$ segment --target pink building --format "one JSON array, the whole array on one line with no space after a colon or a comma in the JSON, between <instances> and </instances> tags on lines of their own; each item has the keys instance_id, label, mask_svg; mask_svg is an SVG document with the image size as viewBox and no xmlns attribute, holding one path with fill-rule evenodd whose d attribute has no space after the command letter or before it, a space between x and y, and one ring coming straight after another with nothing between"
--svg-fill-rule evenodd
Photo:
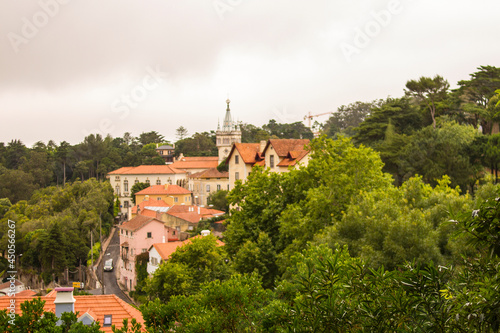
<instances>
[{"instance_id":1,"label":"pink building","mask_svg":"<svg viewBox=\"0 0 500 333\"><path fill-rule=\"evenodd\" d=\"M135 262L136 256L146 252L153 244L158 243L166 242L170 239L178 238L176 229L165 226L165 223L155 218L148 216L139 215L119 226L120 238L120 258L117 266L120 271L119 280L128 290L134 290L137 283L135 268Z\"/></svg>"}]
</instances>

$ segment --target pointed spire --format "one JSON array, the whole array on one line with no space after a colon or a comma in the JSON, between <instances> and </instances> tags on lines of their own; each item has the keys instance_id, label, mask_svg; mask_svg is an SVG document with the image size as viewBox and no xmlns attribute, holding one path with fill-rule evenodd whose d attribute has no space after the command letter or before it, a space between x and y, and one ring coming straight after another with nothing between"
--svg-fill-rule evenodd
<instances>
[{"instance_id":1,"label":"pointed spire","mask_svg":"<svg viewBox=\"0 0 500 333\"><path fill-rule=\"evenodd\" d=\"M220 131L220 120L218 117L218 122L217 131Z\"/></svg>"},{"instance_id":2,"label":"pointed spire","mask_svg":"<svg viewBox=\"0 0 500 333\"><path fill-rule=\"evenodd\" d=\"M228 98L226 101L227 105L226 114L223 122L223 126L222 130L226 132L229 132L233 130L233 122L231 117L229 103L230 105L230 101Z\"/></svg>"}]
</instances>

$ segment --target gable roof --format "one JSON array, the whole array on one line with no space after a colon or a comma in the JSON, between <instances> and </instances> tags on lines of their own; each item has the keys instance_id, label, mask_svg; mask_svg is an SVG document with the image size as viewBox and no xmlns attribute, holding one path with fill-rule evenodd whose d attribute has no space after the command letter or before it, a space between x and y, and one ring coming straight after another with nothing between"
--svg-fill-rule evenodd
<instances>
[{"instance_id":1,"label":"gable roof","mask_svg":"<svg viewBox=\"0 0 500 333\"><path fill-rule=\"evenodd\" d=\"M219 172L216 168L212 168L207 170L198 172L193 174L188 177L193 178L200 178L204 179L215 178L229 178L229 172L223 171L225 172Z\"/></svg>"},{"instance_id":2,"label":"gable roof","mask_svg":"<svg viewBox=\"0 0 500 333\"><path fill-rule=\"evenodd\" d=\"M135 231L141 228L147 224L153 221L156 221L163 224L161 221L149 216L139 215L137 215L137 216L119 226L119 228L126 230L133 231Z\"/></svg>"},{"instance_id":3,"label":"gable roof","mask_svg":"<svg viewBox=\"0 0 500 333\"><path fill-rule=\"evenodd\" d=\"M154 247L160 256L162 260L168 260L173 253L177 250L177 248L185 245L191 243L193 239L196 239L202 237L204 237L200 235L198 235L187 239L183 241L163 243L157 243L153 244L149 250L150 252L152 247ZM219 246L223 246L226 244L218 239L216 239L217 245Z\"/></svg>"},{"instance_id":4,"label":"gable roof","mask_svg":"<svg viewBox=\"0 0 500 333\"><path fill-rule=\"evenodd\" d=\"M10 288L11 284L10 280L9 282L8 280L7 282L0 284L0 290L7 289L5 288ZM23 285L23 283L16 279L15 281L14 279L14 286L18 286Z\"/></svg>"},{"instance_id":5,"label":"gable roof","mask_svg":"<svg viewBox=\"0 0 500 333\"><path fill-rule=\"evenodd\" d=\"M218 165L218 156L205 156L203 157L183 157L171 164L170 165L171 167L179 169L205 169L216 168Z\"/></svg>"},{"instance_id":6,"label":"gable roof","mask_svg":"<svg viewBox=\"0 0 500 333\"><path fill-rule=\"evenodd\" d=\"M79 317L91 311L93 316L95 315L101 326L101 330L105 332L112 332L111 326L102 327L105 315L112 315L112 324L119 328L123 327L123 319L129 319L129 324L133 317L144 326L144 321L141 312L125 302L113 294L111 295L88 295L84 296L74 295L75 301L74 307L75 312L79 312ZM54 302L56 298L55 292L40 298L45 301L44 310L55 313L55 306ZM21 304L26 301L30 301L34 298L31 296L14 296L15 299L16 313L21 314ZM0 297L0 309L7 309L10 304L11 297Z\"/></svg>"},{"instance_id":7,"label":"gable roof","mask_svg":"<svg viewBox=\"0 0 500 333\"><path fill-rule=\"evenodd\" d=\"M195 223L199 222L202 218L208 218L221 215L225 213L225 212L219 210L202 207L187 205L174 205L165 213L188 222Z\"/></svg>"},{"instance_id":8,"label":"gable roof","mask_svg":"<svg viewBox=\"0 0 500 333\"><path fill-rule=\"evenodd\" d=\"M160 146L154 149L157 150L171 150L175 149L175 148L169 145L164 145Z\"/></svg>"},{"instance_id":9,"label":"gable roof","mask_svg":"<svg viewBox=\"0 0 500 333\"><path fill-rule=\"evenodd\" d=\"M289 152L285 158L276 165L282 167L292 166L296 164L298 162L302 160L309 152L310 151L302 150L304 151L296 152L298 151L293 151Z\"/></svg>"},{"instance_id":10,"label":"gable roof","mask_svg":"<svg viewBox=\"0 0 500 333\"><path fill-rule=\"evenodd\" d=\"M129 175L144 174L179 174L186 173L185 171L176 169L175 167L172 167L172 163L171 165L142 165L135 167L123 167L119 169L109 172L108 175L126 175L131 174Z\"/></svg>"},{"instance_id":11,"label":"gable roof","mask_svg":"<svg viewBox=\"0 0 500 333\"><path fill-rule=\"evenodd\" d=\"M188 190L177 185L172 185L166 184L168 185L153 185L135 193L136 197L138 195L172 195L191 194L192 192Z\"/></svg>"},{"instance_id":12,"label":"gable roof","mask_svg":"<svg viewBox=\"0 0 500 333\"><path fill-rule=\"evenodd\" d=\"M260 156L259 152L260 148L260 143L234 143L227 158L228 161L237 149L244 163L249 164L254 164L260 160Z\"/></svg>"},{"instance_id":13,"label":"gable roof","mask_svg":"<svg viewBox=\"0 0 500 333\"><path fill-rule=\"evenodd\" d=\"M264 155L271 144L278 156L283 157L287 156L289 152L293 151L297 152L294 154L304 151L308 151L305 149L305 145L309 144L310 140L308 139L269 139L265 147L263 153L264 151Z\"/></svg>"}]
</instances>

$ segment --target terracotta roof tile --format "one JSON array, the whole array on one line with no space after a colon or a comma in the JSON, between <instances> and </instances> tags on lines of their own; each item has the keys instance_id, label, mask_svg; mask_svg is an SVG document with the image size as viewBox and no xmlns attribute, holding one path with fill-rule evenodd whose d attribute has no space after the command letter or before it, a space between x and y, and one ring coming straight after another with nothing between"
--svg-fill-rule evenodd
<instances>
[{"instance_id":1,"label":"terracotta roof tile","mask_svg":"<svg viewBox=\"0 0 500 333\"><path fill-rule=\"evenodd\" d=\"M290 152L289 153L277 166L283 166L283 167L296 165L296 163L301 161L309 152L309 151L304 150L299 152L294 151Z\"/></svg>"},{"instance_id":2,"label":"terracotta roof tile","mask_svg":"<svg viewBox=\"0 0 500 333\"><path fill-rule=\"evenodd\" d=\"M164 260L168 260L173 253L177 250L177 248L185 245L191 243L193 239L196 239L202 237L204 237L200 235L193 237L181 242L179 242L157 243L152 245L156 250L159 254L163 261ZM218 246L224 246L225 244L221 241L218 238L216 241Z\"/></svg>"},{"instance_id":3,"label":"terracotta roof tile","mask_svg":"<svg viewBox=\"0 0 500 333\"><path fill-rule=\"evenodd\" d=\"M265 153L271 144L278 156L282 157L287 156L288 152L293 151L299 152L302 151L306 151L305 145L309 144L310 140L306 139L270 139L266 145L264 152Z\"/></svg>"},{"instance_id":4,"label":"terracotta roof tile","mask_svg":"<svg viewBox=\"0 0 500 333\"><path fill-rule=\"evenodd\" d=\"M11 284L11 282L9 281L7 282L6 282L2 284L0 284L0 290L2 289L9 288ZM20 281L16 279L14 282L15 287L16 286L23 285Z\"/></svg>"},{"instance_id":5,"label":"terracotta roof tile","mask_svg":"<svg viewBox=\"0 0 500 333\"><path fill-rule=\"evenodd\" d=\"M138 215L137 216L119 226L119 228L126 230L133 231L135 231L141 228L147 224L152 221L157 221L162 223L164 223L154 218L148 216Z\"/></svg>"},{"instance_id":6,"label":"terracotta roof tile","mask_svg":"<svg viewBox=\"0 0 500 333\"><path fill-rule=\"evenodd\" d=\"M224 212L218 210L195 206L178 205L174 205L170 210L165 213L172 216L173 216L192 223L198 223L201 219L206 218L217 216L224 214Z\"/></svg>"},{"instance_id":7,"label":"terracotta roof tile","mask_svg":"<svg viewBox=\"0 0 500 333\"><path fill-rule=\"evenodd\" d=\"M213 178L229 178L229 172L219 172L216 168L212 168L207 170L195 173L189 176L191 178L200 178L204 179Z\"/></svg>"},{"instance_id":8,"label":"terracotta roof tile","mask_svg":"<svg viewBox=\"0 0 500 333\"><path fill-rule=\"evenodd\" d=\"M171 165L142 165L135 167L124 167L113 171L107 174L110 175L123 175L128 174L132 175L141 174L179 174L186 173L185 171L177 169Z\"/></svg>"},{"instance_id":9,"label":"terracotta roof tile","mask_svg":"<svg viewBox=\"0 0 500 333\"><path fill-rule=\"evenodd\" d=\"M182 169L206 169L215 168L219 165L217 156L206 156L204 157L183 157L179 160L175 161L174 163L170 164L173 168Z\"/></svg>"},{"instance_id":10,"label":"terracotta roof tile","mask_svg":"<svg viewBox=\"0 0 500 333\"><path fill-rule=\"evenodd\" d=\"M119 328L123 327L123 319L129 319L129 323L133 317L138 322L144 326L144 321L141 312L114 295L99 295L83 296L75 295L75 312L79 312L79 317L90 310L91 310L96 317L96 320L100 322L101 330L105 332L112 332L111 326L102 327L105 315L112 315L112 324ZM55 312L55 306L54 301L56 297L53 293L51 297L48 295L40 298L45 301L44 310L50 312ZM33 297L25 296L23 297L14 297L15 299L16 313L21 313L20 307L23 302L34 299ZM0 297L0 309L6 309L10 304L11 297Z\"/></svg>"},{"instance_id":11,"label":"terracotta roof tile","mask_svg":"<svg viewBox=\"0 0 500 333\"><path fill-rule=\"evenodd\" d=\"M166 184L168 185L154 185L146 188L136 193L135 195L172 195L187 194L191 194L192 192L188 190L177 185L170 185Z\"/></svg>"},{"instance_id":12,"label":"terracotta roof tile","mask_svg":"<svg viewBox=\"0 0 500 333\"><path fill-rule=\"evenodd\" d=\"M37 293L35 291L26 289L26 290L21 291L15 294L17 298L18 297L28 297L35 296ZM0 297L8 297L8 295L0 295Z\"/></svg>"},{"instance_id":13,"label":"terracotta roof tile","mask_svg":"<svg viewBox=\"0 0 500 333\"><path fill-rule=\"evenodd\" d=\"M232 147L231 151L228 157L229 160L234 153L236 149L239 153L244 163L249 164L255 164L258 160L260 156L258 153L259 153L260 147L260 143L234 143Z\"/></svg>"}]
</instances>

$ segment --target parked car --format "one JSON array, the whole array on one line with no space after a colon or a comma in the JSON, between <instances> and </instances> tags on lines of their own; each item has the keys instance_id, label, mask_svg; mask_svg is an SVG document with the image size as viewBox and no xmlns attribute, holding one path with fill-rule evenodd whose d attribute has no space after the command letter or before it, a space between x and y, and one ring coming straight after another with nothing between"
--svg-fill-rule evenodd
<instances>
[{"instance_id":1,"label":"parked car","mask_svg":"<svg viewBox=\"0 0 500 333\"><path fill-rule=\"evenodd\" d=\"M104 271L113 271L113 259L109 259L105 261L104 266Z\"/></svg>"}]
</instances>

